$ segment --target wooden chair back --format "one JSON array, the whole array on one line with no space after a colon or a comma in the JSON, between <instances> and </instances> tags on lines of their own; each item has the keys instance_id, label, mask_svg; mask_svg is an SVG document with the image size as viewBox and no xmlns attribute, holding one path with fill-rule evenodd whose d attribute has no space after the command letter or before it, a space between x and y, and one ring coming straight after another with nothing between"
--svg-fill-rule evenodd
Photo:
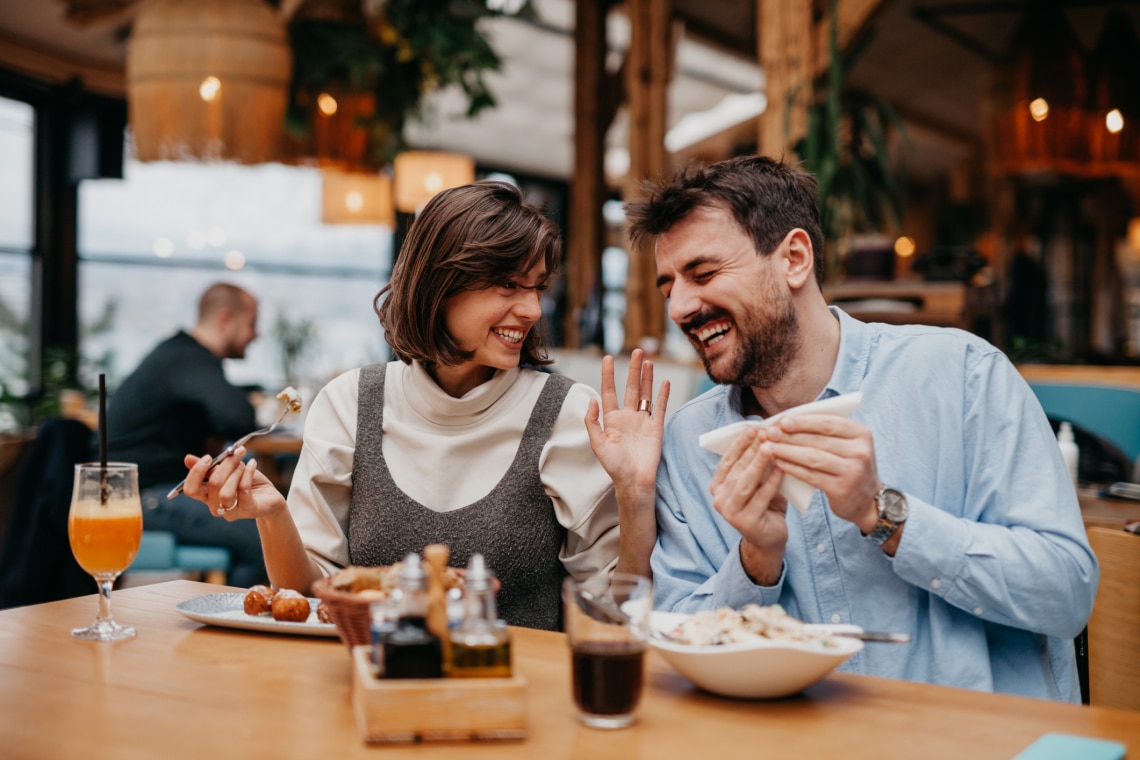
<instances>
[{"instance_id":1,"label":"wooden chair back","mask_svg":"<svg viewBox=\"0 0 1140 760\"><path fill-rule=\"evenodd\" d=\"M1140 710L1140 536L1118 529L1092 527L1087 530L1090 544L1100 563L1100 583L1088 629L1090 701L1092 705Z\"/></svg>"}]
</instances>

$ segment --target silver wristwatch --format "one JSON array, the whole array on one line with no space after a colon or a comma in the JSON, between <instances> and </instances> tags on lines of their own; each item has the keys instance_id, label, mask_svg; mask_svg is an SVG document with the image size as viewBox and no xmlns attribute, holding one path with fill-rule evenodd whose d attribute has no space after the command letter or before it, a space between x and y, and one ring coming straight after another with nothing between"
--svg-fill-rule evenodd
<instances>
[{"instance_id":1,"label":"silver wristwatch","mask_svg":"<svg viewBox=\"0 0 1140 760\"><path fill-rule=\"evenodd\" d=\"M904 494L897 490L884 486L875 497L875 503L878 513L878 520L873 530L867 537L875 544L880 546L888 540L907 519L909 512L908 503Z\"/></svg>"}]
</instances>

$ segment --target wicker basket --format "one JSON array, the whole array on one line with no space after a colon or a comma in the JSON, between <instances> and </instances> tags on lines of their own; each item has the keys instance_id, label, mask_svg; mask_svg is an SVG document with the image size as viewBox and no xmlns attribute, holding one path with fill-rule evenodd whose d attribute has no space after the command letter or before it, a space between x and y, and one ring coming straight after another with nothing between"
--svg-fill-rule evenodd
<instances>
[{"instance_id":1,"label":"wicker basket","mask_svg":"<svg viewBox=\"0 0 1140 760\"><path fill-rule=\"evenodd\" d=\"M323 602L331 620L336 626L339 636L351 652L353 646L371 645L371 620L370 605L375 599L355 593L342 591L332 588L328 578L322 578L315 581L312 586L313 594Z\"/></svg>"},{"instance_id":2,"label":"wicker basket","mask_svg":"<svg viewBox=\"0 0 1140 760\"><path fill-rule=\"evenodd\" d=\"M377 599L360 593L337 590L332 585L328 577L315 580L312 586L313 594L323 602L331 620L335 624L340 638L348 648L350 655L354 646L371 645L371 603ZM461 587L465 569L449 567L445 569L458 578ZM494 577L491 588L497 593L501 586L499 579Z\"/></svg>"}]
</instances>

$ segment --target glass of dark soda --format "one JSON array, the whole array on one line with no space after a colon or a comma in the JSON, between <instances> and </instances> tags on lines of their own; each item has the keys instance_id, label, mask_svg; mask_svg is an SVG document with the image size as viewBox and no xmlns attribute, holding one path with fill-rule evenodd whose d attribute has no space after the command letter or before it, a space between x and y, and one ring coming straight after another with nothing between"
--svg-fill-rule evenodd
<instances>
[{"instance_id":1,"label":"glass of dark soda","mask_svg":"<svg viewBox=\"0 0 1140 760\"><path fill-rule=\"evenodd\" d=\"M652 606L652 584L649 578L615 572L612 577L599 576L582 581L567 577L563 585L565 625L572 656L572 690L580 718L585 725L597 728L623 728L634 721L643 686L643 664Z\"/></svg>"}]
</instances>

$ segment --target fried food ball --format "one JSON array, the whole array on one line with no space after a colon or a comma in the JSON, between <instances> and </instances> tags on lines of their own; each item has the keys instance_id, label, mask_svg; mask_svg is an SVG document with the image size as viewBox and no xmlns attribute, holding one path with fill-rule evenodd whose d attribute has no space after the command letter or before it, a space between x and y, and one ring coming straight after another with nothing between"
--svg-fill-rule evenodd
<instances>
[{"instance_id":1,"label":"fried food ball","mask_svg":"<svg viewBox=\"0 0 1140 760\"><path fill-rule=\"evenodd\" d=\"M306 622L311 612L311 607L308 599L295 590L283 589L278 591L272 602L272 615L275 620L285 622Z\"/></svg>"},{"instance_id":2,"label":"fried food ball","mask_svg":"<svg viewBox=\"0 0 1140 760\"><path fill-rule=\"evenodd\" d=\"M276 593L272 588L264 585L255 585L248 590L244 598L244 613L251 615L261 615L270 613L272 602Z\"/></svg>"}]
</instances>

